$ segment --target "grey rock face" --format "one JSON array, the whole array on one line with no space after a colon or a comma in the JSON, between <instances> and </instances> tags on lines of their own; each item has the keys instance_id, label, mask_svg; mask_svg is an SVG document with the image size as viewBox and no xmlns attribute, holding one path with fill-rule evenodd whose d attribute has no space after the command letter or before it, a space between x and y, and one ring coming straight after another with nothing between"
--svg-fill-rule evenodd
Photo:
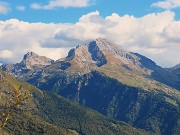
<instances>
[{"instance_id":1,"label":"grey rock face","mask_svg":"<svg viewBox=\"0 0 180 135\"><path fill-rule=\"evenodd\" d=\"M127 51L123 49L119 46L112 42L106 39L100 38L97 39L87 44L84 44L80 45L73 49L69 51L68 56L62 61L76 61L80 67L83 67L88 68L88 72L89 72L97 68L112 62L113 61L119 61L119 63L124 63L121 65L134 65L134 68L137 68L142 70L148 74L150 74L152 71L145 66L140 62L141 58L132 53Z\"/></svg>"},{"instance_id":2,"label":"grey rock face","mask_svg":"<svg viewBox=\"0 0 180 135\"><path fill-rule=\"evenodd\" d=\"M48 58L44 56L40 56L33 52L27 52L29 53L25 54L21 62L19 63L14 64L10 65L10 64L1 65L0 68L1 69L4 71L8 72L9 74L14 76L17 77L22 77L30 72L33 72L35 70L39 70L47 66L52 64L53 62L54 64L54 60Z\"/></svg>"},{"instance_id":3,"label":"grey rock face","mask_svg":"<svg viewBox=\"0 0 180 135\"><path fill-rule=\"evenodd\" d=\"M50 65L55 62L54 61L54 60L51 59L44 56L40 56L33 52L29 52L25 55L24 56L24 57L22 61L19 63L21 64L25 66L25 67L29 69L40 66L45 66Z\"/></svg>"}]
</instances>

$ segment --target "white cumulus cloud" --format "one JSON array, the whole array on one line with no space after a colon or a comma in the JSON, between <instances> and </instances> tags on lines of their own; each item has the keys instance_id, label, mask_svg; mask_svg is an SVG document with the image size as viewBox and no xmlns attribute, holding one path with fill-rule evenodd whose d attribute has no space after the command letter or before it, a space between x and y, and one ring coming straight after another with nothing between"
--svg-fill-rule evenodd
<instances>
[{"instance_id":1,"label":"white cumulus cloud","mask_svg":"<svg viewBox=\"0 0 180 135\"><path fill-rule=\"evenodd\" d=\"M52 9L60 7L66 7L64 8L73 7L86 7L94 3L94 0L50 0L47 4L43 4L35 3L31 4L31 8L36 9L46 9L44 10Z\"/></svg>"},{"instance_id":2,"label":"white cumulus cloud","mask_svg":"<svg viewBox=\"0 0 180 135\"><path fill-rule=\"evenodd\" d=\"M20 11L23 11L27 8L25 6L19 5L21 6L17 6L16 9Z\"/></svg>"},{"instance_id":3,"label":"white cumulus cloud","mask_svg":"<svg viewBox=\"0 0 180 135\"><path fill-rule=\"evenodd\" d=\"M2 50L4 51L0 51L0 57L6 59L7 58L11 58L13 56L13 52L8 50Z\"/></svg>"},{"instance_id":4,"label":"white cumulus cloud","mask_svg":"<svg viewBox=\"0 0 180 135\"><path fill-rule=\"evenodd\" d=\"M137 52L146 56L150 58L156 62L163 67L167 67L175 65L180 62L180 21L175 21L174 16L175 16L174 12L167 11L160 13L152 13L139 18L132 16L127 15L121 16L115 13L107 17L103 18L97 10L88 14L84 15L74 24L58 24L32 23L24 22L14 19L9 20L5 21L0 21L0 52L8 52L6 51L13 52L6 55L9 57L5 57L5 55L0 55L0 62L9 63L15 63L20 61L25 53L29 51L33 51L37 53L54 59L58 59L65 56L70 48L74 47L79 44L93 40L99 37L107 38L113 41L122 47L130 51Z\"/></svg>"},{"instance_id":5,"label":"white cumulus cloud","mask_svg":"<svg viewBox=\"0 0 180 135\"><path fill-rule=\"evenodd\" d=\"M0 2L0 14L5 14L9 12L10 10L9 4L5 2Z\"/></svg>"},{"instance_id":6,"label":"white cumulus cloud","mask_svg":"<svg viewBox=\"0 0 180 135\"><path fill-rule=\"evenodd\" d=\"M171 9L180 7L180 0L166 0L164 1L159 1L152 4L153 7L158 7L164 9Z\"/></svg>"},{"instance_id":7,"label":"white cumulus cloud","mask_svg":"<svg viewBox=\"0 0 180 135\"><path fill-rule=\"evenodd\" d=\"M61 29L66 27L60 24L52 24L36 23L32 23L24 22L14 19L9 19L11 20L4 21L0 21L0 44L1 42L0 48L0 52L6 52L7 50L13 52L13 55L11 55L5 59L4 54L0 56L0 61L6 63L14 63L19 62L22 58L23 55L29 51L33 51L41 55L45 55L54 59L57 59L65 55L67 51L67 48L63 48L59 47L60 48L56 48L50 47L52 48L41 47L40 42L49 39L47 38L51 38Z\"/></svg>"}]
</instances>

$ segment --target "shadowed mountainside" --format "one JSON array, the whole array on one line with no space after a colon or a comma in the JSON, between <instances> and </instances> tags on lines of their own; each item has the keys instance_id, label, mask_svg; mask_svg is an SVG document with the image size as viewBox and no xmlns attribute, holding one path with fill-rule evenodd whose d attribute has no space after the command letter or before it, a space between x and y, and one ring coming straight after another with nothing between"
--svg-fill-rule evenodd
<instances>
[{"instance_id":1,"label":"shadowed mountainside","mask_svg":"<svg viewBox=\"0 0 180 135\"><path fill-rule=\"evenodd\" d=\"M108 119L102 115L85 107L81 106L55 94L47 92L43 92L39 90L35 87L14 78L1 71L0 72L1 76L3 77L0 81L0 91L1 95L0 109L1 114L7 111L9 106L8 105L10 98L12 95L15 87L22 87L21 91L28 89L30 91L32 91L32 95L26 101L22 102L19 109L13 110L14 111L7 124L3 130L8 134L15 134L13 135L24 134L29 135L31 134L36 135L40 134L49 135L79 135L77 134L84 135L90 135L88 134L101 135L107 134L110 135L118 135L122 134L131 135L133 134L138 135L143 134L147 134L146 132L132 127L122 122Z\"/></svg>"}]
</instances>

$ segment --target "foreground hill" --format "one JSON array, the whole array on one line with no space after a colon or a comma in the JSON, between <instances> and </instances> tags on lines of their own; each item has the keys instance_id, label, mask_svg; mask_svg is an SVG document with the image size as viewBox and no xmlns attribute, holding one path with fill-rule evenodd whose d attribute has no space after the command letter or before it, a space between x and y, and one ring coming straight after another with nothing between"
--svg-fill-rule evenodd
<instances>
[{"instance_id":1,"label":"foreground hill","mask_svg":"<svg viewBox=\"0 0 180 135\"><path fill-rule=\"evenodd\" d=\"M91 108L109 117L129 123L133 126L147 130L157 134L168 135L172 134L176 135L180 134L180 94L179 90L180 82L178 76L158 66L151 60L139 54L126 51L115 44L105 39L99 38L87 44L80 45L70 51L68 56L42 68L39 66L36 68L32 68L25 72L21 70L14 71L5 67L8 65L3 65L2 69L11 73L43 90L50 90L66 98ZM178 90L171 88L173 87L178 89ZM19 73L21 73L19 77Z\"/></svg>"},{"instance_id":2,"label":"foreground hill","mask_svg":"<svg viewBox=\"0 0 180 135\"><path fill-rule=\"evenodd\" d=\"M126 135L132 135L132 134L136 135L147 134L146 132L136 129L124 123L108 119L100 114L85 107L80 106L77 104L67 100L61 97L51 93L43 92L32 86L26 83L20 81L12 77L1 71L0 72L1 79L0 82L0 108L1 114L7 112L9 109L11 101L10 100L13 95L15 88L21 86L20 92L26 90L31 91L31 96L26 100L21 103L19 107L14 110L11 117L7 124L3 129L5 134L11 134L20 135L24 134L29 135L31 134L36 135L42 134L49 135L74 135L80 134L87 135L91 134L96 135L121 135L119 134ZM4 118L1 116L1 120Z\"/></svg>"}]
</instances>

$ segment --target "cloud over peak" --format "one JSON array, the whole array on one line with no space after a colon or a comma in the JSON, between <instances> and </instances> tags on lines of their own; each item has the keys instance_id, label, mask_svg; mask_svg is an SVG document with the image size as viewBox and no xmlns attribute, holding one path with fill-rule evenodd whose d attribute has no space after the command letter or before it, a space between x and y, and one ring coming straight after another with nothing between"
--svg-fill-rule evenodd
<instances>
[{"instance_id":1,"label":"cloud over peak","mask_svg":"<svg viewBox=\"0 0 180 135\"><path fill-rule=\"evenodd\" d=\"M14 63L20 61L22 57L26 52L31 51L35 52L41 55L47 54L45 55L53 59L57 59L65 56L70 48L74 47L79 44L101 37L109 39L115 42L120 46L128 50L140 53L154 60L162 66L170 66L175 65L180 62L180 35L179 31L180 25L180 21L175 21L174 18L175 14L173 13L175 12L167 11L160 13L152 13L139 18L132 16L127 15L121 16L119 14L115 13L109 16L105 17L100 16L99 10L82 16L79 21L74 24L56 24L34 23L23 22L15 19L4 21L0 21L0 40L1 44L0 49L0 61L8 63L9 62Z\"/></svg>"}]
</instances>

